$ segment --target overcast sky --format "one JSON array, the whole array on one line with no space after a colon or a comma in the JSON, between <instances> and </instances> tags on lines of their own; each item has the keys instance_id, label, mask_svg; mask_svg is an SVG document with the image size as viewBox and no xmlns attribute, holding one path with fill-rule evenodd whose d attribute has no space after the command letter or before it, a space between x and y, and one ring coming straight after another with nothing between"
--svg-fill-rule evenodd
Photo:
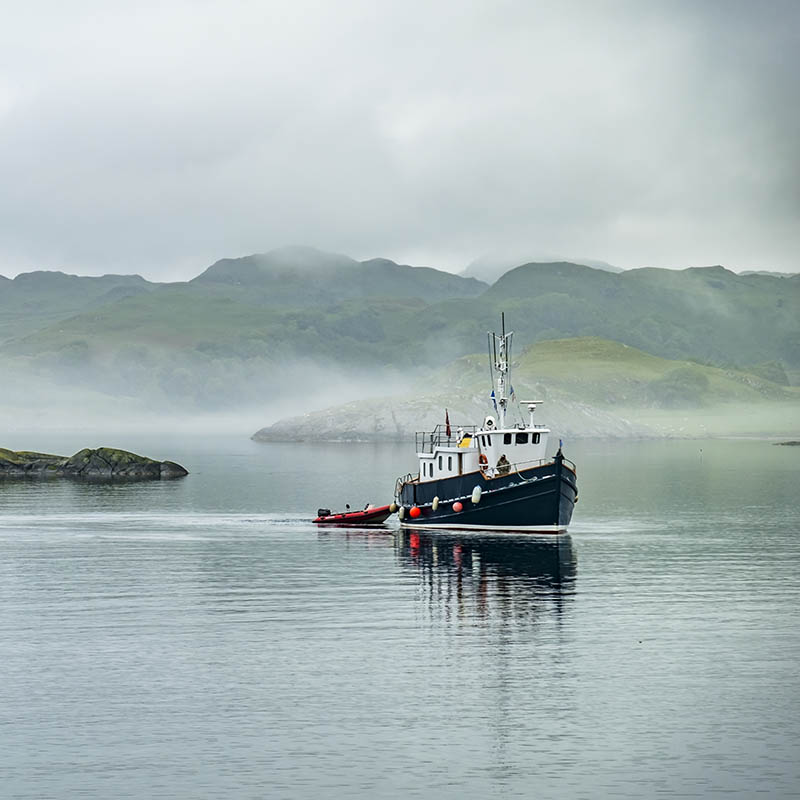
<instances>
[{"instance_id":1,"label":"overcast sky","mask_svg":"<svg viewBox=\"0 0 800 800\"><path fill-rule=\"evenodd\" d=\"M621 267L725 264L730 268L800 271L800 2L650 2L478 2L358 1L216 2L13 2L6 0L0 28L0 275L41 268L83 273L138 272L152 279L189 278L220 257L244 255L288 244L309 244L364 259L376 256L458 270L480 254L497 251L549 253L606 260Z\"/></svg>"}]
</instances>

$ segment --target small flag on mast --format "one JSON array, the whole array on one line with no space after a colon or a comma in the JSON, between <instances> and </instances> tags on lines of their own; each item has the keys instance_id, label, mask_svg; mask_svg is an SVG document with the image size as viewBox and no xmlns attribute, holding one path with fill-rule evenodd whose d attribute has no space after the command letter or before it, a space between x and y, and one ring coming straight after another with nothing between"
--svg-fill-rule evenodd
<instances>
[{"instance_id":1,"label":"small flag on mast","mask_svg":"<svg viewBox=\"0 0 800 800\"><path fill-rule=\"evenodd\" d=\"M451 436L451 429L448 410L446 408L446 435L449 439Z\"/></svg>"}]
</instances>

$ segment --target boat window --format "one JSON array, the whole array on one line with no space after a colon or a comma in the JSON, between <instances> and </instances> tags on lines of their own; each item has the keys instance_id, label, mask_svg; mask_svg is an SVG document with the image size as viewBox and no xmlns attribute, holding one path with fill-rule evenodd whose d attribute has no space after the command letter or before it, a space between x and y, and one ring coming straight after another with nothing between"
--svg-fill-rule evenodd
<instances>
[{"instance_id":1,"label":"boat window","mask_svg":"<svg viewBox=\"0 0 800 800\"><path fill-rule=\"evenodd\" d=\"M531 435L532 443L537 445L540 441L540 435L539 433L535 433Z\"/></svg>"},{"instance_id":2,"label":"boat window","mask_svg":"<svg viewBox=\"0 0 800 800\"><path fill-rule=\"evenodd\" d=\"M440 470L442 469L442 465L443 457L440 455L439 454L438 461L438 466Z\"/></svg>"},{"instance_id":3,"label":"boat window","mask_svg":"<svg viewBox=\"0 0 800 800\"><path fill-rule=\"evenodd\" d=\"M507 444L511 444L511 440L512 436L510 433L505 433L504 436L504 444L509 445Z\"/></svg>"},{"instance_id":4,"label":"boat window","mask_svg":"<svg viewBox=\"0 0 800 800\"><path fill-rule=\"evenodd\" d=\"M516 435L516 444L528 444L528 432L518 432Z\"/></svg>"},{"instance_id":5,"label":"boat window","mask_svg":"<svg viewBox=\"0 0 800 800\"><path fill-rule=\"evenodd\" d=\"M452 469L452 456L448 456L448 470L451 471Z\"/></svg>"}]
</instances>

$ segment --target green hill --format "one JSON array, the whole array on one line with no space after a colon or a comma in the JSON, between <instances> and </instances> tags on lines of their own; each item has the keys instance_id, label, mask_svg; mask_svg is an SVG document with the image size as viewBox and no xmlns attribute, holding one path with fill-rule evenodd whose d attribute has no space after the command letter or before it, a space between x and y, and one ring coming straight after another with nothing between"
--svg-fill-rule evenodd
<instances>
[{"instance_id":1,"label":"green hill","mask_svg":"<svg viewBox=\"0 0 800 800\"><path fill-rule=\"evenodd\" d=\"M137 275L107 275L96 277L69 275L59 272L40 271L21 274L12 280L3 277L0 283L0 341L24 336L31 332L92 307L116 301L124 297L148 292L158 285L149 282Z\"/></svg>"},{"instance_id":2,"label":"green hill","mask_svg":"<svg viewBox=\"0 0 800 800\"><path fill-rule=\"evenodd\" d=\"M556 392L558 396L605 407L695 408L730 402L800 401L800 388L783 386L745 371L661 358L621 343L593 337L579 338L538 342L513 359L512 379L517 399L536 399ZM456 393L473 393L480 386L487 386L487 358L484 354L461 357L428 380L444 392L448 387Z\"/></svg>"},{"instance_id":3,"label":"green hill","mask_svg":"<svg viewBox=\"0 0 800 800\"><path fill-rule=\"evenodd\" d=\"M431 334L441 325L464 347L470 331L494 328L500 312L504 310L521 346L542 339L595 336L619 341L666 358L692 358L718 364L748 365L779 359L791 367L800 366L800 278L784 279L765 276L739 276L719 266L678 271L655 269L632 270L615 274L573 264L526 264L506 274L484 293L468 318L451 306L435 321L421 322Z\"/></svg>"},{"instance_id":4,"label":"green hill","mask_svg":"<svg viewBox=\"0 0 800 800\"><path fill-rule=\"evenodd\" d=\"M615 275L562 264L546 270L532 264L509 273L487 292L499 308L520 295L536 299L522 304L526 315L522 316L523 337L548 338L589 334L617 340L664 357L705 359L713 363L753 364L779 357L790 363L800 363L800 282L761 276L739 276L721 267L714 267L676 271L653 269L632 270Z\"/></svg>"},{"instance_id":5,"label":"green hill","mask_svg":"<svg viewBox=\"0 0 800 800\"><path fill-rule=\"evenodd\" d=\"M541 254L535 255L529 249L525 255L521 252L493 252L487 253L472 261L460 274L466 277L474 277L491 284L495 282L506 273L523 264L534 263L568 262L614 273L622 272L623 270L606 262L594 259L568 259L561 257L555 257L551 254L546 256Z\"/></svg>"}]
</instances>

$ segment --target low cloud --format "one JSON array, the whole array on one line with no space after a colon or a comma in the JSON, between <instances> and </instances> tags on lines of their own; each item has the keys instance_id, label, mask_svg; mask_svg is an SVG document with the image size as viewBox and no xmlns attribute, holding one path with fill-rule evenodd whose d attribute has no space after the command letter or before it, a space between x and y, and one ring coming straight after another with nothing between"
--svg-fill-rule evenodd
<instances>
[{"instance_id":1,"label":"low cloud","mask_svg":"<svg viewBox=\"0 0 800 800\"><path fill-rule=\"evenodd\" d=\"M645 265L675 267L720 263L735 269L799 270L800 170L796 145L800 130L795 78L800 68L800 7L795 3L528 3L370 3L347 0L342 3L164 2L112 7L96 2L25 4L6 13L0 41L0 274L43 268L92 273L136 271L158 280L190 277L216 259L303 242L365 258L379 256L459 270L483 251L515 249L579 254L626 267Z\"/></svg>"}]
</instances>

